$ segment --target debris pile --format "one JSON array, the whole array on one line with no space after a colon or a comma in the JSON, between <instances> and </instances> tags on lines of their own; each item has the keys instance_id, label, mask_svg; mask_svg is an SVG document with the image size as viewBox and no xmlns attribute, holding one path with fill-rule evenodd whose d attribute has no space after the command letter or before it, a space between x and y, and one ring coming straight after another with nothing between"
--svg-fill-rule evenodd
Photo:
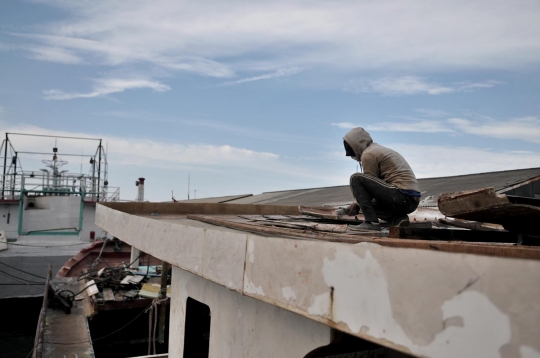
<instances>
[{"instance_id":1,"label":"debris pile","mask_svg":"<svg viewBox=\"0 0 540 358\"><path fill-rule=\"evenodd\" d=\"M161 266L139 266L137 269L131 268L126 264L122 263L116 267L104 267L100 269L93 269L82 271L77 280L86 280L85 290L89 296L93 296L95 301L98 305L108 301L134 300L145 298L157 298L160 288L160 278L162 275ZM170 294L170 283L166 291Z\"/></svg>"}]
</instances>

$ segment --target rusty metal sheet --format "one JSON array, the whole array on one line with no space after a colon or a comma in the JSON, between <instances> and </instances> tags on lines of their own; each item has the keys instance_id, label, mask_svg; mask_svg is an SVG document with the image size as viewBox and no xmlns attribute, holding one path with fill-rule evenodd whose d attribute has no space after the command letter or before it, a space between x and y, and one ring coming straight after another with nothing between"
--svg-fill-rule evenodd
<instances>
[{"instance_id":1,"label":"rusty metal sheet","mask_svg":"<svg viewBox=\"0 0 540 358\"><path fill-rule=\"evenodd\" d=\"M334 220L346 222L356 224L360 224L364 219L363 214L359 214L355 216L343 215L337 215L336 211L337 209L333 207L314 207L300 206L299 209L302 214L317 217Z\"/></svg>"},{"instance_id":2,"label":"rusty metal sheet","mask_svg":"<svg viewBox=\"0 0 540 358\"><path fill-rule=\"evenodd\" d=\"M347 231L347 224L337 224L316 222L316 221L297 220L283 216L274 216L270 217L266 216L248 216L240 215L237 217L243 218L251 222L255 222L261 225L281 227L297 229L321 231L343 233Z\"/></svg>"}]
</instances>

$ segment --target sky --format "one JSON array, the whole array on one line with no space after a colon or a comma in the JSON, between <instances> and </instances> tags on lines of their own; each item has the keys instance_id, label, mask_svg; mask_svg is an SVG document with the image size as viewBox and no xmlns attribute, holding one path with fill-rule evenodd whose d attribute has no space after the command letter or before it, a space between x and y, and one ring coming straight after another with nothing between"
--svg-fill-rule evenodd
<instances>
[{"instance_id":1,"label":"sky","mask_svg":"<svg viewBox=\"0 0 540 358\"><path fill-rule=\"evenodd\" d=\"M163 201L187 198L190 176L190 198L197 198L348 184L349 176L357 170L357 163L344 156L342 138L349 129L362 125L376 141L403 154L419 178L536 167L540 167L540 2L536 0L367 1L217 1L3 0L0 5L0 137L9 132L100 138L107 150L110 187L121 187L121 199L134 200L136 195L135 179L146 177L146 200ZM13 145L20 151L51 151L55 144L61 153L93 153L97 142L13 136ZM65 157L71 171L89 170L88 158ZM41 157L26 154L24 170L39 170Z\"/></svg>"}]
</instances>

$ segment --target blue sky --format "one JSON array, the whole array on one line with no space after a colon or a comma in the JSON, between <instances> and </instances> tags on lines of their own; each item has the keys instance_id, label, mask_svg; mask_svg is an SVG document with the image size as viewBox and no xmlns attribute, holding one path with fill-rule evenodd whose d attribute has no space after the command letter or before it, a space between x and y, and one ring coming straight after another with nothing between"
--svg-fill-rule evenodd
<instances>
[{"instance_id":1,"label":"blue sky","mask_svg":"<svg viewBox=\"0 0 540 358\"><path fill-rule=\"evenodd\" d=\"M171 189L179 200L187 197L187 175L191 174L191 187L201 197L347 184L349 175L356 170L356 163L344 156L341 137L353 126L364 126L378 143L397 149L409 162L419 178L540 166L540 3L536 1L462 1L440 2L414 1L199 1L74 1L60 0L23 1L4 0L0 6L0 131L99 137L109 145L109 185L121 187L123 199L135 198L134 180L141 175L147 178L146 197L153 201L170 200ZM21 148L52 148L52 140L34 141L20 137L17 145ZM68 141L59 141L60 151L91 151ZM78 158L70 164L79 169ZM30 166L38 159L27 158Z\"/></svg>"}]
</instances>

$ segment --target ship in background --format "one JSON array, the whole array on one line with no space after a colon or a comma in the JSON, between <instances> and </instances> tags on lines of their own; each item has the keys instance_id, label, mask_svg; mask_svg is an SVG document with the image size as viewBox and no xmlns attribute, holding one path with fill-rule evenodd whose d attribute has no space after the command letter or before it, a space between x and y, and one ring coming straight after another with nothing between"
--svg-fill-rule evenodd
<instances>
[{"instance_id":1,"label":"ship in background","mask_svg":"<svg viewBox=\"0 0 540 358\"><path fill-rule=\"evenodd\" d=\"M53 272L57 272L69 259L97 238L105 238L106 234L94 224L96 202L120 201L120 188L109 186L107 152L104 147L102 139L70 137L20 133L7 133L0 148L0 299L43 295L44 274L51 262ZM39 150L44 145L51 145L47 149ZM65 158L74 159L70 164ZM82 149L83 153L73 153Z\"/></svg>"}]
</instances>

